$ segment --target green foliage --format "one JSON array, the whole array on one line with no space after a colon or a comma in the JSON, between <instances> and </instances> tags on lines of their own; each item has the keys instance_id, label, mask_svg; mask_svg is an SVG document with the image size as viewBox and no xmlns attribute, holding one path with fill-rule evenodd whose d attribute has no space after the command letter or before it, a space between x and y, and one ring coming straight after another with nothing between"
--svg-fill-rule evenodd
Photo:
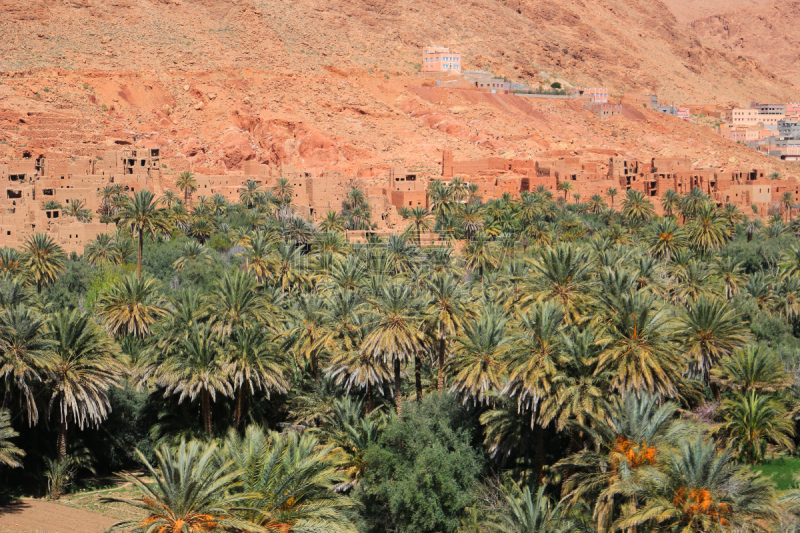
<instances>
[{"instance_id":1,"label":"green foliage","mask_svg":"<svg viewBox=\"0 0 800 533\"><path fill-rule=\"evenodd\" d=\"M466 412L451 395L435 394L424 398L422 402L406 405L403 416L392 418L388 423L378 443L368 449L365 459L368 467L364 482L363 499L367 507L366 516L370 531L385 531L387 523L391 523L397 532L453 532L458 526L465 508L474 502L470 489L483 469L483 457L470 445L473 439L472 426Z\"/></svg>"}]
</instances>

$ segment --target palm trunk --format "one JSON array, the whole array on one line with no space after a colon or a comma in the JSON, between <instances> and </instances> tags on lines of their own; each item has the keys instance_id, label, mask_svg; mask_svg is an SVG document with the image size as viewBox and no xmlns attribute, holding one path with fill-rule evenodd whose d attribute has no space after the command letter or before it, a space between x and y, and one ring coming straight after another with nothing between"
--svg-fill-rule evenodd
<instances>
[{"instance_id":1,"label":"palm trunk","mask_svg":"<svg viewBox=\"0 0 800 533\"><path fill-rule=\"evenodd\" d=\"M237 396L237 401L235 410L234 415L234 421L233 425L234 429L238 431L239 426L242 418L244 399L246 392L246 387L243 385L239 390Z\"/></svg>"},{"instance_id":2,"label":"palm trunk","mask_svg":"<svg viewBox=\"0 0 800 533\"><path fill-rule=\"evenodd\" d=\"M438 368L437 390L441 392L443 391L445 378L444 373L445 358L446 344L446 340L443 336L439 341Z\"/></svg>"},{"instance_id":3,"label":"palm trunk","mask_svg":"<svg viewBox=\"0 0 800 533\"><path fill-rule=\"evenodd\" d=\"M394 364L394 371L395 385L394 396L397 416L401 415L402 409L401 377L401 372L400 361L397 359L395 359Z\"/></svg>"},{"instance_id":4,"label":"palm trunk","mask_svg":"<svg viewBox=\"0 0 800 533\"><path fill-rule=\"evenodd\" d=\"M65 459L67 454L67 422L62 420L59 424L58 430L57 441L57 458L60 462Z\"/></svg>"},{"instance_id":5,"label":"palm trunk","mask_svg":"<svg viewBox=\"0 0 800 533\"><path fill-rule=\"evenodd\" d=\"M366 414L370 414L374 410L372 390L370 382L368 380L366 387L366 395L367 399L366 410Z\"/></svg>"},{"instance_id":6,"label":"palm trunk","mask_svg":"<svg viewBox=\"0 0 800 533\"><path fill-rule=\"evenodd\" d=\"M212 422L211 413L210 396L207 390L204 390L201 394L201 406L204 428L209 435L213 434L212 433Z\"/></svg>"},{"instance_id":7,"label":"palm trunk","mask_svg":"<svg viewBox=\"0 0 800 533\"><path fill-rule=\"evenodd\" d=\"M141 278L142 265L143 249L143 229L140 229L138 233L138 247L137 270L137 278L140 282Z\"/></svg>"},{"instance_id":8,"label":"palm trunk","mask_svg":"<svg viewBox=\"0 0 800 533\"><path fill-rule=\"evenodd\" d=\"M533 482L538 484L540 480L545 461L545 432L543 427L538 423L534 423L534 458L532 468L532 478Z\"/></svg>"},{"instance_id":9,"label":"palm trunk","mask_svg":"<svg viewBox=\"0 0 800 533\"><path fill-rule=\"evenodd\" d=\"M419 354L415 354L415 377L416 397L416 401L420 402L422 398L421 368L422 364Z\"/></svg>"}]
</instances>

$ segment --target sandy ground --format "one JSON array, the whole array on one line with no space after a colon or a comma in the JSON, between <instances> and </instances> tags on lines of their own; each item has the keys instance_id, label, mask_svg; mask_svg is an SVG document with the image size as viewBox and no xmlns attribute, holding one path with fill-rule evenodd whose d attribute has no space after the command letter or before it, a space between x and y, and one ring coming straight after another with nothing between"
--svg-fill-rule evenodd
<instances>
[{"instance_id":1,"label":"sandy ground","mask_svg":"<svg viewBox=\"0 0 800 533\"><path fill-rule=\"evenodd\" d=\"M13 502L0 508L0 532L7 533L11 532L62 533L101 533L118 521L113 518L81 509L74 509L65 504L25 498Z\"/></svg>"}]
</instances>

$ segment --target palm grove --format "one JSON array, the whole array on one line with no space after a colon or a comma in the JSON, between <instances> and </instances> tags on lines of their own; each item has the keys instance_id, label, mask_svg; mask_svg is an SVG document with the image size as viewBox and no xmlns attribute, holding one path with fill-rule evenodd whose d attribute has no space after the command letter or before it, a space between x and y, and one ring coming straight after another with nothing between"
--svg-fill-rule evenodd
<instances>
[{"instance_id":1,"label":"palm grove","mask_svg":"<svg viewBox=\"0 0 800 533\"><path fill-rule=\"evenodd\" d=\"M652 203L637 190L580 200L544 190L482 202L476 187L460 180L429 183L429 209L401 210L409 225L404 233L358 245L345 242L346 229L370 229L370 210L363 190L353 186L341 208L315 226L292 210L292 185L281 179L271 190L249 181L233 205L220 196L194 198L196 183L188 172L177 183L181 194L128 193L116 185L102 190L101 220L114 230L89 243L82 257L67 257L50 237L36 233L21 250L0 250L0 371L4 398L0 415L0 461L6 477L14 467L29 472L11 490L39 490L54 498L79 487L91 472L142 469L153 481L127 476L142 496L129 502L143 517L118 526L146 531L420 532L679 531L745 531L786 527L800 508L800 491L780 491L753 468L772 456L795 453L800 297L800 228L789 198L769 220L749 219L733 205L717 206L701 191L663 196L664 217L655 217Z\"/></svg>"}]
</instances>

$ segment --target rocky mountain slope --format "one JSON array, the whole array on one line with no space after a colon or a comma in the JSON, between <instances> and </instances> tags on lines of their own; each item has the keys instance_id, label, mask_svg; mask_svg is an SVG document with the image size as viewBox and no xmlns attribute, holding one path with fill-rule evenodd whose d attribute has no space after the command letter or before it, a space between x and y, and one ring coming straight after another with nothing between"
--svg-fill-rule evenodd
<instances>
[{"instance_id":1,"label":"rocky mountain slope","mask_svg":"<svg viewBox=\"0 0 800 533\"><path fill-rule=\"evenodd\" d=\"M777 75L800 85L800 20L800 1L778 1L767 3L762 3L743 9L716 14L693 21L690 26L703 38L704 42L716 44L722 50L756 60Z\"/></svg>"},{"instance_id":2,"label":"rocky mountain slope","mask_svg":"<svg viewBox=\"0 0 800 533\"><path fill-rule=\"evenodd\" d=\"M432 165L444 147L454 149L458 158L503 154L539 156L579 154L603 158L614 152L642 157L673 154L690 156L700 165L761 165L789 172L790 168L723 140L706 129L631 107L625 117L602 122L575 102L554 102L431 87L436 81L418 78L421 47L436 42L462 51L465 68L482 68L534 85L559 80L583 86L607 85L618 98L636 92L657 92L663 102L790 100L797 87L754 62L706 45L658 0L581 0L567 4L551 0L447 0L380 2L373 0L293 0L3 0L0 22L0 158L35 153L93 155L104 148L137 144L160 145L172 170L224 171L238 169L246 159L369 174L389 164Z\"/></svg>"}]
</instances>

